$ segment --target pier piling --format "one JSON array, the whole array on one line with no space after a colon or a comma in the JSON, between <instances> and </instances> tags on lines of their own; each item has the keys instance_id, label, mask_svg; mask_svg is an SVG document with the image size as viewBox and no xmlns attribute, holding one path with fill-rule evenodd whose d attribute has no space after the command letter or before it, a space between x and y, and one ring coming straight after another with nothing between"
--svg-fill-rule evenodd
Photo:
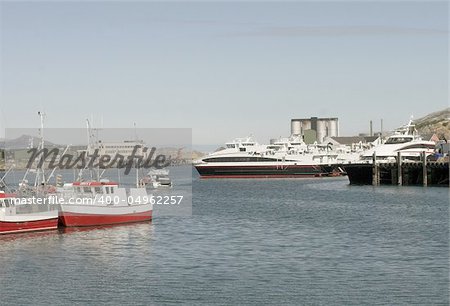
<instances>
[{"instance_id":1,"label":"pier piling","mask_svg":"<svg viewBox=\"0 0 450 306\"><path fill-rule=\"evenodd\" d=\"M397 178L397 174L398 172L396 168L392 168L390 169L391 173L391 185L397 185L398 181Z\"/></svg>"},{"instance_id":2,"label":"pier piling","mask_svg":"<svg viewBox=\"0 0 450 306\"><path fill-rule=\"evenodd\" d=\"M422 178L423 186L425 186L425 188L428 184L428 175L427 164L426 155L425 151L421 153L422 157Z\"/></svg>"},{"instance_id":3,"label":"pier piling","mask_svg":"<svg viewBox=\"0 0 450 306\"><path fill-rule=\"evenodd\" d=\"M402 184L403 179L402 176L402 165L401 152L398 152L397 157L397 184L401 186Z\"/></svg>"},{"instance_id":4,"label":"pier piling","mask_svg":"<svg viewBox=\"0 0 450 306\"><path fill-rule=\"evenodd\" d=\"M449 177L450 175L449 162L443 159L434 161L426 159L426 154L420 153L420 159L414 160L403 160L400 154L396 155L397 162L384 162L376 161L376 156L373 156L372 164L366 163L344 165L344 168L349 178L351 184L358 184L378 186L385 184L389 184L403 186L415 185L416 186L449 186L450 182Z\"/></svg>"},{"instance_id":5,"label":"pier piling","mask_svg":"<svg viewBox=\"0 0 450 306\"><path fill-rule=\"evenodd\" d=\"M379 184L379 168L376 159L376 154L374 151L372 159L372 185L374 186L378 186Z\"/></svg>"}]
</instances>

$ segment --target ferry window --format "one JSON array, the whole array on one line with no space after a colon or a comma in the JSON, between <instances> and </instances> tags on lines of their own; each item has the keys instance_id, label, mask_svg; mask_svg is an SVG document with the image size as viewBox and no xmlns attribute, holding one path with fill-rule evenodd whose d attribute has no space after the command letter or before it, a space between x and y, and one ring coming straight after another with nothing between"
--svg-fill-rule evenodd
<instances>
[{"instance_id":1,"label":"ferry window","mask_svg":"<svg viewBox=\"0 0 450 306\"><path fill-rule=\"evenodd\" d=\"M244 148L240 148L240 151L245 152L247 150Z\"/></svg>"},{"instance_id":2,"label":"ferry window","mask_svg":"<svg viewBox=\"0 0 450 306\"><path fill-rule=\"evenodd\" d=\"M84 193L91 193L91 188L89 187L84 187L83 190Z\"/></svg>"},{"instance_id":3,"label":"ferry window","mask_svg":"<svg viewBox=\"0 0 450 306\"><path fill-rule=\"evenodd\" d=\"M110 191L109 187L105 187L106 193L107 194L111 193L110 192Z\"/></svg>"},{"instance_id":4,"label":"ferry window","mask_svg":"<svg viewBox=\"0 0 450 306\"><path fill-rule=\"evenodd\" d=\"M114 193L114 187L110 187L111 191L111 193Z\"/></svg>"},{"instance_id":5,"label":"ferry window","mask_svg":"<svg viewBox=\"0 0 450 306\"><path fill-rule=\"evenodd\" d=\"M76 192L80 193L81 192L81 188L80 187L76 187Z\"/></svg>"},{"instance_id":6,"label":"ferry window","mask_svg":"<svg viewBox=\"0 0 450 306\"><path fill-rule=\"evenodd\" d=\"M419 144L412 144L414 145L410 145L402 148L402 150L411 149L434 149L434 146L433 145Z\"/></svg>"},{"instance_id":7,"label":"ferry window","mask_svg":"<svg viewBox=\"0 0 450 306\"><path fill-rule=\"evenodd\" d=\"M102 187L95 187L94 190L95 188L95 193L99 194L102 193L101 188Z\"/></svg>"},{"instance_id":8,"label":"ferry window","mask_svg":"<svg viewBox=\"0 0 450 306\"><path fill-rule=\"evenodd\" d=\"M5 207L10 207L10 203L9 200L4 200Z\"/></svg>"},{"instance_id":9,"label":"ferry window","mask_svg":"<svg viewBox=\"0 0 450 306\"><path fill-rule=\"evenodd\" d=\"M408 142L412 141L412 138L408 137L395 137L388 139L386 142L386 144L399 144Z\"/></svg>"},{"instance_id":10,"label":"ferry window","mask_svg":"<svg viewBox=\"0 0 450 306\"><path fill-rule=\"evenodd\" d=\"M223 157L207 158L202 161L209 162L267 162L276 161L276 159L272 158L261 157L255 156L252 156L248 157Z\"/></svg>"},{"instance_id":11,"label":"ferry window","mask_svg":"<svg viewBox=\"0 0 450 306\"><path fill-rule=\"evenodd\" d=\"M0 207L4 206L3 205L3 201L0 201Z\"/></svg>"}]
</instances>

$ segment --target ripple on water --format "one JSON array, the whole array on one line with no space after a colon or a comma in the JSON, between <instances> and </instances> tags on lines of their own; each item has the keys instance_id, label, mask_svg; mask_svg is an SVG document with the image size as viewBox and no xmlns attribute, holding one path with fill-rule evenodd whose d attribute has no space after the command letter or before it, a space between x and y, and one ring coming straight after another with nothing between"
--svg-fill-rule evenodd
<instances>
[{"instance_id":1,"label":"ripple on water","mask_svg":"<svg viewBox=\"0 0 450 306\"><path fill-rule=\"evenodd\" d=\"M419 305L448 304L448 190L442 188L349 186L345 179L324 180L193 180L193 217L157 216L153 222L91 229L58 231L0 237L0 275L2 304L59 304L74 303L155 304L185 302L193 304L337 304L346 305L377 304L415 304Z\"/></svg>"}]
</instances>

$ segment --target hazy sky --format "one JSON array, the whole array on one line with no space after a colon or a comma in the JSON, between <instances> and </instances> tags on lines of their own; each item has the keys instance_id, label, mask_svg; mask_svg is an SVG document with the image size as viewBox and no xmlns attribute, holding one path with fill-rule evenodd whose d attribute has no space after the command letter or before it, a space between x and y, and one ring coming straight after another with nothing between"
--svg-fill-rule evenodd
<instances>
[{"instance_id":1,"label":"hazy sky","mask_svg":"<svg viewBox=\"0 0 450 306\"><path fill-rule=\"evenodd\" d=\"M361 3L353 2L255 2L214 3L200 2L183 3L133 2L74 2L66 3L44 2L1 2L1 89L0 128L39 126L38 109L47 112L47 127L84 127L86 117L94 116L97 126L103 116L103 127L132 128L135 121L138 127L192 127L194 144L219 144L228 140L253 134L261 142L290 133L290 118L317 116L339 116L341 135L350 135L368 131L368 120L374 120L374 128L378 131L380 118L384 118L385 128L392 129L404 123L413 114L416 118L448 106L448 17L448 2L377 2Z\"/></svg>"}]
</instances>

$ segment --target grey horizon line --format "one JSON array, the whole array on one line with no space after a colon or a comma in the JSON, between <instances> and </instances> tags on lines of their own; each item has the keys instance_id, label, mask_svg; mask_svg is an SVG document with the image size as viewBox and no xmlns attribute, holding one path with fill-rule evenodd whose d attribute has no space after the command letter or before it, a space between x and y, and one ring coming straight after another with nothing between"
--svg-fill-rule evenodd
<instances>
[{"instance_id":1,"label":"grey horizon line","mask_svg":"<svg viewBox=\"0 0 450 306\"><path fill-rule=\"evenodd\" d=\"M258 29L246 32L232 32L225 34L213 35L216 37L235 37L244 36L248 37L255 36L309 36L315 35L320 36L327 36L338 35L342 36L380 34L415 34L424 35L428 34L441 35L447 35L450 33L448 29L419 28L395 26L371 25L351 25L347 26L343 25L303 26L283 26L271 25L270 22L245 22L234 21L232 22L220 20L206 19L196 20L182 19L178 20L162 19L157 19L152 22L169 23L175 23L187 25L230 26L250 26L259 27Z\"/></svg>"},{"instance_id":2,"label":"grey horizon line","mask_svg":"<svg viewBox=\"0 0 450 306\"><path fill-rule=\"evenodd\" d=\"M450 31L441 29L421 28L386 26L375 25L361 26L334 26L281 26L260 28L259 30L244 32L237 32L220 35L222 37L311 37L318 36L322 37L327 36L354 36L377 35L394 35L398 36L409 35L421 35L425 36L430 35L448 35Z\"/></svg>"}]
</instances>

